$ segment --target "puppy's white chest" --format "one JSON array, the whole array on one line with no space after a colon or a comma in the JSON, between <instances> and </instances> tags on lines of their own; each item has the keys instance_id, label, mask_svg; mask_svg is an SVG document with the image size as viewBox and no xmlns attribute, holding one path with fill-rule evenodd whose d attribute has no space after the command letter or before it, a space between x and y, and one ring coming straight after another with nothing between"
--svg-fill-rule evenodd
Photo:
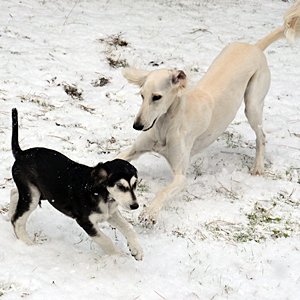
<instances>
[{"instance_id":1,"label":"puppy's white chest","mask_svg":"<svg viewBox=\"0 0 300 300\"><path fill-rule=\"evenodd\" d=\"M90 216L95 222L100 223L107 221L112 215L114 213L115 213L118 208L118 206L116 202L114 201L115 202L101 203L99 204L99 208L100 212L98 213L94 213Z\"/></svg>"}]
</instances>

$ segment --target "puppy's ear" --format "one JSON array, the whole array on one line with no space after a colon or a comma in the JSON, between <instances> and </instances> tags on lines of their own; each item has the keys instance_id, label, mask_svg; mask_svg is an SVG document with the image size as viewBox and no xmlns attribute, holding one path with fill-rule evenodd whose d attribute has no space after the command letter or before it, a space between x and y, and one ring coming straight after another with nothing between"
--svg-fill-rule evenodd
<instances>
[{"instance_id":1,"label":"puppy's ear","mask_svg":"<svg viewBox=\"0 0 300 300\"><path fill-rule=\"evenodd\" d=\"M186 86L187 86L187 77L183 70L177 70L179 71L175 71L172 78L172 83L174 86L178 88L178 95L180 96L184 94Z\"/></svg>"},{"instance_id":2,"label":"puppy's ear","mask_svg":"<svg viewBox=\"0 0 300 300\"><path fill-rule=\"evenodd\" d=\"M93 183L97 185L102 183L106 181L108 177L107 171L104 168L102 163L99 163L93 170L91 174L91 178L93 182Z\"/></svg>"},{"instance_id":3,"label":"puppy's ear","mask_svg":"<svg viewBox=\"0 0 300 300\"><path fill-rule=\"evenodd\" d=\"M143 86L150 72L146 70L137 69L131 68L124 68L122 72L123 76L126 78L129 83L135 84L141 87Z\"/></svg>"}]
</instances>

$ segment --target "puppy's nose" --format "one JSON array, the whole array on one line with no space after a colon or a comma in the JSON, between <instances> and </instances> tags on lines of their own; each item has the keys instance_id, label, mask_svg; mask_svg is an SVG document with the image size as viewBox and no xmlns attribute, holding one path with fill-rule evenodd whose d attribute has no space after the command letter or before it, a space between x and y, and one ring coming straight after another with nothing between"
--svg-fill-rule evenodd
<instances>
[{"instance_id":1,"label":"puppy's nose","mask_svg":"<svg viewBox=\"0 0 300 300\"><path fill-rule=\"evenodd\" d=\"M143 125L138 122L136 123L134 123L133 126L134 129L139 131L143 130L144 126L145 125Z\"/></svg>"},{"instance_id":2,"label":"puppy's nose","mask_svg":"<svg viewBox=\"0 0 300 300\"><path fill-rule=\"evenodd\" d=\"M138 208L139 208L139 204L137 203L133 203L135 204L130 205L130 209L134 210Z\"/></svg>"}]
</instances>

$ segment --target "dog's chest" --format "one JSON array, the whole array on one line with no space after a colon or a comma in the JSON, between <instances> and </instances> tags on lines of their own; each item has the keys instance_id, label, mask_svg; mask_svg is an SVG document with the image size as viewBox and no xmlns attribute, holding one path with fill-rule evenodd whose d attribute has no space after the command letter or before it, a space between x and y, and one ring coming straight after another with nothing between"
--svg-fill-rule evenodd
<instances>
[{"instance_id":1,"label":"dog's chest","mask_svg":"<svg viewBox=\"0 0 300 300\"><path fill-rule=\"evenodd\" d=\"M100 202L98 206L98 212L93 214L93 216L96 220L96 222L100 222L99 223L107 221L112 215L113 214L117 211L118 207L117 203L114 201L115 202L110 202L104 203Z\"/></svg>"}]
</instances>

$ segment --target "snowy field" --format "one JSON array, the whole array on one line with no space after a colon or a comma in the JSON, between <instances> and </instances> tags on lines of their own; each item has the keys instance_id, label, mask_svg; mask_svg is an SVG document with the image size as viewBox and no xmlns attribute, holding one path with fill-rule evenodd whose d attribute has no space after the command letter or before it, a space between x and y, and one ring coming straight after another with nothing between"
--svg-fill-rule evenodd
<instances>
[{"instance_id":1,"label":"snowy field","mask_svg":"<svg viewBox=\"0 0 300 300\"><path fill-rule=\"evenodd\" d=\"M45 0L1 0L0 5L0 54L1 58L0 83L0 299L60 299L182 300L207 299L299 299L300 283L300 90L300 43L290 47L285 40L278 41L265 50L272 76L272 84L266 100L264 114L264 128L267 138L264 176L252 176L248 173L255 157L255 136L245 118L242 107L234 121L220 138L206 150L192 159L188 171L188 186L162 210L158 224L152 229L141 226L137 218L143 207L152 201L157 191L171 182L172 176L166 161L155 154L147 154L132 163L138 168L140 181L138 192L141 208L132 214L126 211L121 211L134 226L144 251L144 261L138 262L131 257L121 258L107 256L73 220L62 215L45 201L30 217L27 226L28 235L37 242L35 246L27 246L16 238L7 217L10 191L14 186L11 176L12 156L10 147L11 131L11 109L15 107L19 109L20 144L23 149L38 146L52 148L81 163L92 166L112 158L132 144L138 134L131 126L141 103L137 88L128 84L121 74L122 67L128 63L152 70L161 67L184 69L195 83L204 75L212 61L227 44L237 41L254 43L282 24L284 14L294 1L268 0L142 0L104 0L71 1ZM128 252L124 237L106 224L101 225L102 229L123 251Z\"/></svg>"}]
</instances>

